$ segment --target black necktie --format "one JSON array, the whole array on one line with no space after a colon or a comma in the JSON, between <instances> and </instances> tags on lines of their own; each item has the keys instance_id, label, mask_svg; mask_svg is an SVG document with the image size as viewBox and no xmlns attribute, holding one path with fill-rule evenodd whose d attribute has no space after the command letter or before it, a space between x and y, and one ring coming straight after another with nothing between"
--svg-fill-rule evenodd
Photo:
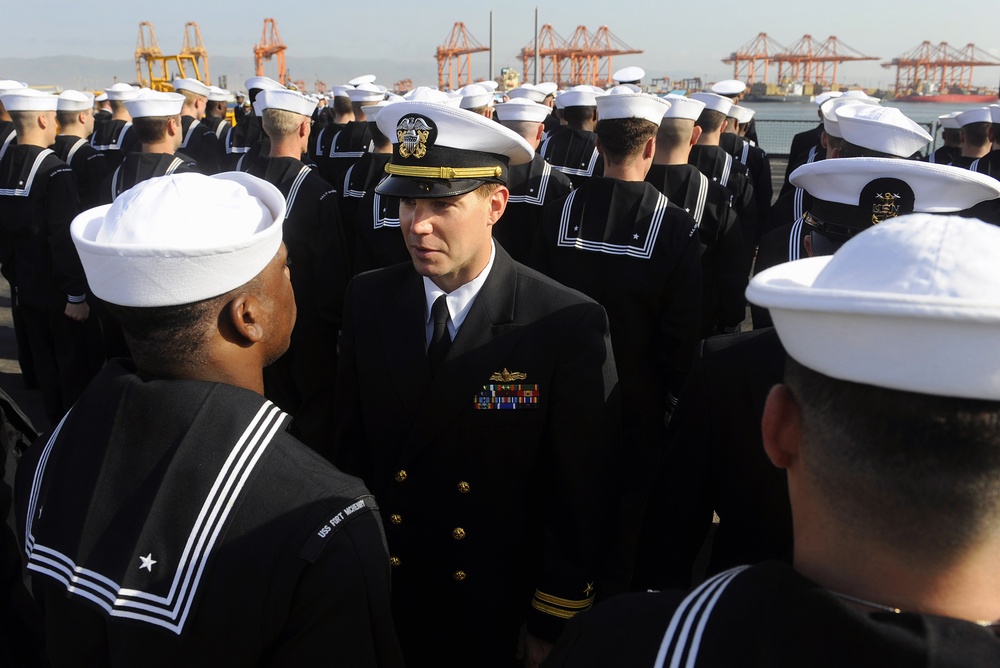
<instances>
[{"instance_id":1,"label":"black necktie","mask_svg":"<svg viewBox=\"0 0 1000 668\"><path fill-rule=\"evenodd\" d=\"M449 317L449 313L445 295L441 295L435 301L432 307L431 313L434 325L431 340L428 347L428 357L432 374L436 373L446 355L451 342L451 339L447 324Z\"/></svg>"}]
</instances>

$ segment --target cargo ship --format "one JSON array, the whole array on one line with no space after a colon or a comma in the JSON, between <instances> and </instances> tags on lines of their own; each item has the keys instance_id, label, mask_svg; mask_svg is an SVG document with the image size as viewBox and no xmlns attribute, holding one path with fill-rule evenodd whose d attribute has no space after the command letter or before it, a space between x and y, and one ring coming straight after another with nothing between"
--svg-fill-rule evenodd
<instances>
[{"instance_id":1,"label":"cargo ship","mask_svg":"<svg viewBox=\"0 0 1000 668\"><path fill-rule=\"evenodd\" d=\"M939 94L927 95L915 94L900 96L892 99L897 102L934 103L961 104L989 104L998 103L999 98L997 93L991 93L989 94Z\"/></svg>"}]
</instances>

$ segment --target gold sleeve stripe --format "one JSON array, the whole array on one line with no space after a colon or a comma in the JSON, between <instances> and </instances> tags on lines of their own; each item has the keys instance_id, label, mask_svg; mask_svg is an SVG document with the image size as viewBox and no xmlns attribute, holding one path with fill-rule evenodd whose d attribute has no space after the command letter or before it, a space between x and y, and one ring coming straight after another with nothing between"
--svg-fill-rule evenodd
<instances>
[{"instance_id":1,"label":"gold sleeve stripe","mask_svg":"<svg viewBox=\"0 0 1000 668\"><path fill-rule=\"evenodd\" d=\"M571 609L584 609L590 607L593 602L593 598L575 600L569 599L559 598L536 590L534 598L543 602Z\"/></svg>"},{"instance_id":2,"label":"gold sleeve stripe","mask_svg":"<svg viewBox=\"0 0 1000 668\"><path fill-rule=\"evenodd\" d=\"M564 619L568 619L576 615L578 611L570 611L545 605L541 603L537 599L532 602L533 608L547 614Z\"/></svg>"},{"instance_id":3,"label":"gold sleeve stripe","mask_svg":"<svg viewBox=\"0 0 1000 668\"><path fill-rule=\"evenodd\" d=\"M463 168L439 167L401 165L389 163L385 167L385 172L389 174L410 177L417 177L439 179L455 179L498 178L504 173L500 166Z\"/></svg>"}]
</instances>

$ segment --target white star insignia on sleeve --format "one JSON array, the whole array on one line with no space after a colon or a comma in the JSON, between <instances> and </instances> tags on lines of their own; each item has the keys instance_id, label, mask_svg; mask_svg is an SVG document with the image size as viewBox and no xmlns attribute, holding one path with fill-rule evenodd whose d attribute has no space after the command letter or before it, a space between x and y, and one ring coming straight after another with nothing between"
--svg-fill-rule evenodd
<instances>
[{"instance_id":1,"label":"white star insignia on sleeve","mask_svg":"<svg viewBox=\"0 0 1000 668\"><path fill-rule=\"evenodd\" d=\"M148 555L144 557L140 556L141 566L140 564L140 569L144 568L151 573L152 567L158 561L153 559L150 552Z\"/></svg>"},{"instance_id":2,"label":"white star insignia on sleeve","mask_svg":"<svg viewBox=\"0 0 1000 668\"><path fill-rule=\"evenodd\" d=\"M639 234L635 233L637 234L633 234L633 238L634 240L638 240L639 238Z\"/></svg>"}]
</instances>

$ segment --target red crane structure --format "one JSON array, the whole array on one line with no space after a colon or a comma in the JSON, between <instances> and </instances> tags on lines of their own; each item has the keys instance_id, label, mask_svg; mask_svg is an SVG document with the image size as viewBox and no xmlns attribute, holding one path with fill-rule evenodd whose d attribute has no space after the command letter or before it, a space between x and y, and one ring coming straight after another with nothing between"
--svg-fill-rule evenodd
<instances>
[{"instance_id":1,"label":"red crane structure","mask_svg":"<svg viewBox=\"0 0 1000 668\"><path fill-rule=\"evenodd\" d=\"M281 40L275 20L271 18L265 18L260 43L254 46L255 72L256 76L265 76L264 67L264 61L276 57L278 72L277 79L282 85L286 84L287 73L285 63L285 51L287 47Z\"/></svg>"},{"instance_id":2,"label":"red crane structure","mask_svg":"<svg viewBox=\"0 0 1000 668\"><path fill-rule=\"evenodd\" d=\"M962 94L974 90L972 81L974 66L1000 66L1000 60L969 43L961 51L950 47L946 41L934 46L929 41L925 41L913 49L881 65L884 69L896 67L895 91L898 96L908 93L922 94L941 93ZM936 86L937 90L925 90Z\"/></svg>"},{"instance_id":3,"label":"red crane structure","mask_svg":"<svg viewBox=\"0 0 1000 668\"><path fill-rule=\"evenodd\" d=\"M537 52L540 66L539 76L542 81L552 81L560 86L585 84L603 86L612 85L613 57L617 55L639 54L644 52L629 46L612 33L607 25L602 26L594 33L590 33L585 26L579 25L568 39L562 39L550 24L544 24L539 31ZM530 80L528 74L536 55L535 39L518 54L523 63L525 81ZM569 66L568 76L565 70L567 62Z\"/></svg>"},{"instance_id":4,"label":"red crane structure","mask_svg":"<svg viewBox=\"0 0 1000 668\"><path fill-rule=\"evenodd\" d=\"M446 44L437 47L436 56L438 67L438 87L442 90L455 90L472 82L470 54L489 51L489 47L481 45L468 31L463 22L455 22ZM447 79L445 75L445 67L447 67Z\"/></svg>"},{"instance_id":5,"label":"red crane structure","mask_svg":"<svg viewBox=\"0 0 1000 668\"><path fill-rule=\"evenodd\" d=\"M752 40L742 46L721 62L733 65L733 78L743 81L749 86L755 83L766 83L768 78L768 67L771 60L776 54L786 51L786 47L772 39L766 33L761 32Z\"/></svg>"},{"instance_id":6,"label":"red crane structure","mask_svg":"<svg viewBox=\"0 0 1000 668\"><path fill-rule=\"evenodd\" d=\"M794 44L770 59L778 64L778 82L793 81L811 82L827 89L837 85L837 68L840 63L850 61L878 60L878 57L865 55L837 40L837 36L829 36L825 42L817 43L807 34Z\"/></svg>"}]
</instances>

